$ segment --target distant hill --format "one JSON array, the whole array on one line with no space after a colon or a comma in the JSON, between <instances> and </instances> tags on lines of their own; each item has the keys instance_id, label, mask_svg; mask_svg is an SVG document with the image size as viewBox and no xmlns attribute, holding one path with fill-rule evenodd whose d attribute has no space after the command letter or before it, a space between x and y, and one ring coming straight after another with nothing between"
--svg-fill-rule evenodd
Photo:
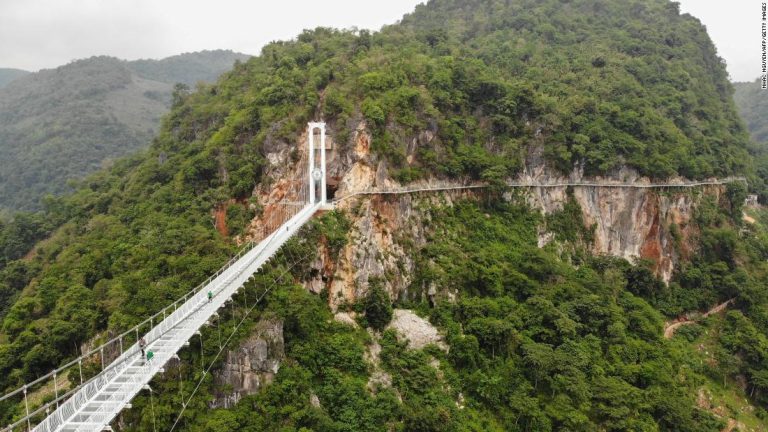
<instances>
[{"instance_id":1,"label":"distant hill","mask_svg":"<svg viewBox=\"0 0 768 432\"><path fill-rule=\"evenodd\" d=\"M237 61L248 57L229 51L207 51L198 53L184 54L161 60L143 60L130 62L110 57L96 57L75 61L67 65L22 76L0 89L0 211L34 210L40 207L40 199L48 193L59 194L68 190L67 181L85 176L107 164L109 160L120 157L147 146L158 128L161 116L169 109L174 83L194 84L199 81L213 81Z\"/></svg>"},{"instance_id":2,"label":"distant hill","mask_svg":"<svg viewBox=\"0 0 768 432\"><path fill-rule=\"evenodd\" d=\"M746 123L753 140L759 143L768 143L768 90L761 90L759 79L752 82L741 82L733 84L735 92L734 99L740 114Z\"/></svg>"},{"instance_id":3,"label":"distant hill","mask_svg":"<svg viewBox=\"0 0 768 432\"><path fill-rule=\"evenodd\" d=\"M762 90L758 79L752 82L743 82L733 83L734 91L734 101L741 116L745 122L752 140L750 144L750 151L755 170L756 178L749 179L753 190L759 194L761 202L768 202L768 90Z\"/></svg>"},{"instance_id":4,"label":"distant hill","mask_svg":"<svg viewBox=\"0 0 768 432\"><path fill-rule=\"evenodd\" d=\"M18 69L8 68L0 68L0 88L4 87L9 83L14 80L30 73L30 72Z\"/></svg>"},{"instance_id":5,"label":"distant hill","mask_svg":"<svg viewBox=\"0 0 768 432\"><path fill-rule=\"evenodd\" d=\"M128 67L144 78L164 82L179 82L189 85L193 85L200 81L205 82L215 81L222 72L231 69L235 60L246 61L250 56L226 50L206 51L186 53L159 60L139 60L128 62Z\"/></svg>"}]
</instances>

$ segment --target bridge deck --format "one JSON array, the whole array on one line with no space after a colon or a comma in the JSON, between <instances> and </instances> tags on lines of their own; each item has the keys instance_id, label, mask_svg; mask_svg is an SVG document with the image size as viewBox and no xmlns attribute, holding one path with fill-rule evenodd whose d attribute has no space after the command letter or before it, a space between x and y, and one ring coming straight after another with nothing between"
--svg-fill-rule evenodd
<instances>
[{"instance_id":1,"label":"bridge deck","mask_svg":"<svg viewBox=\"0 0 768 432\"><path fill-rule=\"evenodd\" d=\"M144 337L147 342L147 350L153 351L155 357L149 362L140 357L139 348L135 343L99 374L74 391L71 396L34 428L34 432L74 432L103 430L152 378L238 290L292 236L319 210L333 207L320 203L306 205L259 244L233 258L231 265L219 273L204 286L179 302L180 306L161 321L150 330ZM573 186L625 188L693 187L722 184L746 180L738 177L670 183L568 182L539 183L530 181L508 183L507 187L540 188ZM402 194L423 192L483 188L489 186L485 184L468 185L446 183L437 185L356 191L336 199L335 203L357 195L382 194ZM24 419L2 431L7 431L26 423L30 417L29 412ZM20 388L2 398L19 394ZM207 294L210 290L215 294L210 301ZM295 201L287 204L296 205L301 201ZM26 385L23 389L26 397Z\"/></svg>"},{"instance_id":2,"label":"bridge deck","mask_svg":"<svg viewBox=\"0 0 768 432\"><path fill-rule=\"evenodd\" d=\"M322 205L312 204L306 206L273 233L244 254L232 265L192 296L181 306L150 330L144 337L147 342L147 349L155 354L149 362L141 358L138 345L134 344L97 376L91 380L32 430L36 432L79 432L103 430L152 378L238 290L265 263L275 254L280 247L304 225ZM215 294L210 301L206 295L210 290Z\"/></svg>"}]
</instances>

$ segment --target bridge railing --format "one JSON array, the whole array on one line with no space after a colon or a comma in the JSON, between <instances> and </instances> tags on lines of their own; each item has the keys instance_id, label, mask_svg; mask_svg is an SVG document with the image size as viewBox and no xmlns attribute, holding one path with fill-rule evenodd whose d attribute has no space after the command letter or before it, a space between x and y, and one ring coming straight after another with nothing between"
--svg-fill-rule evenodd
<instances>
[{"instance_id":1,"label":"bridge railing","mask_svg":"<svg viewBox=\"0 0 768 432\"><path fill-rule=\"evenodd\" d=\"M514 181L506 182L505 186L512 188L542 188L577 187L637 188L653 189L664 188L689 188L710 185L720 185L739 182L747 184L747 178L739 176L732 176L719 179L714 179L695 181L687 181L651 182L647 183L639 182L625 182L609 180L589 181L564 181L544 182L529 180ZM450 181L442 180L424 185L411 185L368 189L349 192L334 199L335 203L357 196L366 195L404 194L426 192L474 189L486 188L495 186L484 182L469 183L465 180L461 181Z\"/></svg>"},{"instance_id":2,"label":"bridge railing","mask_svg":"<svg viewBox=\"0 0 768 432\"><path fill-rule=\"evenodd\" d=\"M211 276L161 310L125 331L54 370L7 393L0 397L0 402L16 399L17 403L25 405L26 409L23 418L7 426L4 431L27 424L27 417L32 417L58 406L63 401L85 386L98 387L97 378L103 374L109 374L116 368L123 366L125 360L138 353L137 343L142 334L142 328L147 327L152 330L143 337L149 343L159 337L155 323L165 322L163 327L166 331L172 326L166 318L171 316L182 317L185 309L179 310L180 306L187 304L188 300L196 295L207 298L207 293L202 290L227 270L246 253L256 246L256 242L249 242ZM54 394L53 399L39 405L30 407L28 397L33 391L40 390L48 381L53 381L54 387ZM95 377L87 380L83 379L83 365L87 366L93 363L94 355L101 359L100 371ZM69 389L64 388L60 389L58 380L63 376L69 376L63 380L72 381L71 376L75 369L79 372L76 376L80 383ZM123 356L123 361L109 360L109 352L119 352L118 359Z\"/></svg>"},{"instance_id":3,"label":"bridge railing","mask_svg":"<svg viewBox=\"0 0 768 432\"><path fill-rule=\"evenodd\" d=\"M148 346L185 320L200 308L208 303L208 293L209 289L215 297L254 260L270 247L277 235L276 229L258 243L252 242L242 249L218 272L207 280L205 285L199 286L180 299L185 301L168 315L163 314L163 320L156 324L144 336ZM120 356L97 375L63 395L38 408L6 429L11 430L16 427L28 424L28 419L33 419L43 413L48 414L50 409L60 403L61 405L54 415L48 416L38 424L34 431L46 432L53 431L70 418L89 400L103 389L112 379L133 362L139 353L138 344L133 344L121 352ZM280 217L284 222L308 209L304 208L295 208L281 213ZM255 247L260 248L249 261L240 265L237 269L232 269L233 264L240 261L243 256L252 251ZM108 404L102 404L99 409L106 416L113 414Z\"/></svg>"},{"instance_id":4,"label":"bridge railing","mask_svg":"<svg viewBox=\"0 0 768 432\"><path fill-rule=\"evenodd\" d=\"M83 394L95 394L110 380L103 380L104 376L113 376L127 366L129 360L139 354L138 341L142 336L149 345L180 322L198 307L207 301L207 291L212 290L215 296L225 285L222 280L214 287L208 286L225 273L246 254L258 245L262 249L269 246L278 227L304 210L306 206L299 206L297 201L282 200L273 204L273 210L254 239L248 242L217 271L195 287L156 313L97 347L93 348L60 367L0 397L0 403L19 407L24 410L24 414L1 431L10 431L20 427L28 427L38 421L33 421L41 416L46 417L51 410L61 407L61 412L71 412L73 406L80 406L71 396ZM44 391L52 380L54 389L46 395L37 398L42 401L29 403L28 397L33 393ZM56 424L62 415L46 418L45 423ZM70 387L65 384L72 381L80 383ZM85 393L77 393L85 388ZM95 372L95 377L88 376ZM196 297L197 301L189 302ZM71 380L73 373L76 379ZM56 430L53 428L40 430Z\"/></svg>"}]
</instances>

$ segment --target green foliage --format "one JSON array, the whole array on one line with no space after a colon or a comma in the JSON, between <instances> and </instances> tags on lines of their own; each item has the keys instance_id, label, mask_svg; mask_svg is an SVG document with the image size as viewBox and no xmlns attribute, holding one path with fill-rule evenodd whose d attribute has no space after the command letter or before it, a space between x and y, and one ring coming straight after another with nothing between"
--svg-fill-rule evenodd
<instances>
[{"instance_id":1,"label":"green foliage","mask_svg":"<svg viewBox=\"0 0 768 432\"><path fill-rule=\"evenodd\" d=\"M679 380L677 373L685 368L661 340L662 316L640 297L660 284L645 267L632 267L622 260L599 258L587 260L577 269L562 263L557 255L537 248L535 234L540 220L522 204L498 204L486 207L463 201L450 208L432 210L430 230L434 233L422 251L414 286L418 286L424 278L458 295L455 302L440 302L431 313L432 321L444 330L451 350L439 367L476 409L497 422L502 430L655 430L717 431L722 425L709 414L694 409L695 384ZM401 393L437 392L437 385L428 384L436 378L423 368L430 361L421 353L399 353L397 343L385 334L382 343L382 361L386 361ZM430 410L438 413L446 431L467 422L447 405ZM418 402L426 407L445 396L438 393ZM437 421L424 419L427 430ZM388 358L393 351L398 353L395 361Z\"/></svg>"},{"instance_id":2,"label":"green foliage","mask_svg":"<svg viewBox=\"0 0 768 432\"><path fill-rule=\"evenodd\" d=\"M27 253L31 243L53 231L27 262L7 261L0 288L15 298L3 319L0 352L0 383L6 388L38 376L77 354L77 348L100 334L116 334L167 304L218 268L235 249L211 226L211 211L227 202L239 202L263 177L264 155L281 143L297 141L309 119L325 118L334 137L348 136L356 118L365 118L372 136L371 152L404 182L428 176L478 179L499 184L519 170L528 145L540 145L547 160L564 171L581 166L589 176L629 165L646 175L702 177L737 173L747 168L746 136L733 110L725 70L699 22L664 0L614 2L568 1L441 0L422 5L400 23L376 33L322 29L303 32L295 41L268 43L260 56L238 65L215 85L177 88L171 109L150 149L81 181L72 195L52 203L53 224L0 230L15 259ZM760 289L766 269L754 276L738 269L746 254L766 261L768 247L759 240L743 242L731 219L738 211L707 199L695 213L705 248L666 287L647 270L620 260L584 256L574 267L550 249L538 249L536 233L543 221L565 241L592 241L574 199L547 220L520 202L495 195L486 206L463 200L448 208L429 208L428 242L413 253L416 271L399 301L417 305L442 332L450 349L447 354L435 347L412 351L389 330L381 334L381 367L392 377L392 385L367 386L373 367L364 358L372 337L364 330L333 321L326 295L316 296L278 276L289 272L297 281L309 277L309 262L291 263L291 257L316 258L317 242L326 241L333 256L346 244L350 222L339 212L328 213L287 245L249 289L272 287L262 305L233 336L234 344L246 338L259 318L283 321L286 357L272 384L228 410L209 410L208 403L220 389L208 375L181 420L188 430L301 430L582 431L605 430L718 431L723 427L711 414L696 408L694 397L703 369L674 349L679 340L662 340L663 317L737 296L744 313L730 313L718 359L724 366L723 378L744 373L761 399L765 382L765 295ZM168 430L175 419L179 393L191 390L176 376L199 378L198 363L214 358L217 347L209 342L202 351L184 350L179 368L152 383L159 391L154 409L143 394L125 416L126 430L150 430L149 410L156 409L159 430ZM370 326L383 329L393 313L387 292L374 280L361 307ZM226 209L231 228L239 230L250 217L241 203ZM421 302L430 284L455 295L454 302L437 297L433 309ZM108 94L116 84L104 79L82 97ZM242 310L222 313L221 328L232 328ZM115 74L125 86L132 74L116 69ZM9 407L2 420L9 420L20 407ZM92 118L76 110L69 110L79 120ZM212 341L214 329L205 328L203 338ZM734 200L744 193L733 189L727 196Z\"/></svg>"},{"instance_id":3,"label":"green foliage","mask_svg":"<svg viewBox=\"0 0 768 432\"><path fill-rule=\"evenodd\" d=\"M219 389L209 380L203 382L193 406L189 407L184 418L188 430L197 431L226 430L306 430L349 431L366 430L386 432L390 424L398 422L401 410L393 391L382 390L374 396L366 390L367 368L363 355L368 336L365 331L334 322L330 311L320 298L306 291L303 287L288 283L281 283L272 290L264 300L262 308L247 318L246 328L262 319L283 321L286 360L282 363L274 381L254 395L244 397L234 408L211 410L204 405ZM171 377L157 379L152 388L159 389L154 408L158 429L168 429L177 412L174 403L178 401L178 373L187 374L193 371L183 369ZM125 415L129 431L145 430L147 421L152 418L146 394L133 401L136 408ZM276 276L287 269L281 262L291 255L285 251L265 273L258 276L255 286L248 286L249 290L260 289L273 281ZM199 361L197 349L182 353L183 357L192 364ZM234 318L225 313L223 327L231 328ZM235 345L248 336L247 328L236 336ZM321 407L316 407L311 402L314 397L321 401ZM210 351L207 358L212 358L216 351ZM304 235L313 235L311 227ZM215 337L215 331L203 337ZM242 311L236 311L236 317L241 317Z\"/></svg>"},{"instance_id":4,"label":"green foliage","mask_svg":"<svg viewBox=\"0 0 768 432\"><path fill-rule=\"evenodd\" d=\"M587 0L563 4L553 1L525 1L512 4L488 0L434 2L405 17L401 25L428 47L422 50L425 56L440 56L441 67L426 77L434 105L445 114L446 109L462 110L464 100L475 106L474 112L482 111L481 123L490 125L496 135L526 138L539 135L548 158L564 171L570 171L576 162L592 175L628 164L653 177L665 177L675 173L690 177L703 177L743 171L749 165L746 150L747 138L735 112L726 72L702 26L664 1L640 1L595 3ZM479 144L489 143L470 123L452 132L450 125L440 125L440 135L447 143L456 138ZM386 36L402 31L399 25L384 30ZM520 123L518 119L528 119L533 124ZM598 9L600 18L593 18Z\"/></svg>"},{"instance_id":5,"label":"green foliage","mask_svg":"<svg viewBox=\"0 0 768 432\"><path fill-rule=\"evenodd\" d=\"M546 226L548 231L554 233L557 240L574 243L581 242L587 245L591 244L594 240L594 227L587 227L583 218L582 209L572 194L569 194L568 199L565 203L562 210L551 213L545 217Z\"/></svg>"},{"instance_id":6,"label":"green foliage","mask_svg":"<svg viewBox=\"0 0 768 432\"><path fill-rule=\"evenodd\" d=\"M391 301L388 294L383 287L382 281L377 279L369 280L369 290L362 302L362 308L365 313L365 319L368 325L376 330L381 331L391 321L393 313Z\"/></svg>"},{"instance_id":7,"label":"green foliage","mask_svg":"<svg viewBox=\"0 0 768 432\"><path fill-rule=\"evenodd\" d=\"M341 250L347 243L347 238L351 225L345 214L339 211L334 211L326 213L320 221L318 228L328 247L332 258L337 259Z\"/></svg>"},{"instance_id":8,"label":"green foliage","mask_svg":"<svg viewBox=\"0 0 768 432\"><path fill-rule=\"evenodd\" d=\"M760 143L763 145L768 142L768 123L766 119L765 113L768 113L768 101L763 97L761 97L761 88L760 80L756 79L755 81L734 83L734 101L738 109L741 116L744 120L751 135L755 143Z\"/></svg>"},{"instance_id":9,"label":"green foliage","mask_svg":"<svg viewBox=\"0 0 768 432\"><path fill-rule=\"evenodd\" d=\"M754 162L755 172L749 177L750 189L759 194L760 202L768 202L768 120L768 102L762 95L760 80L758 79L752 82L742 82L734 83L734 101L742 118L745 122L752 139L750 146L750 155Z\"/></svg>"},{"instance_id":10,"label":"green foliage","mask_svg":"<svg viewBox=\"0 0 768 432\"><path fill-rule=\"evenodd\" d=\"M171 96L173 85L180 82L187 87L201 81L212 82L222 73L230 69L236 59L244 60L248 57L228 51L203 51L156 60L140 60L129 62L107 57L96 57L77 61L55 69L41 71L15 80L12 85L5 87L0 83L0 210L39 210L43 207L42 200L48 193L57 195L74 190L68 181L81 179L91 173L111 165L113 160L146 148L159 130L161 116L167 112L169 103L178 103L178 91Z\"/></svg>"},{"instance_id":11,"label":"green foliage","mask_svg":"<svg viewBox=\"0 0 768 432\"><path fill-rule=\"evenodd\" d=\"M226 223L230 234L233 235L241 234L250 221L254 218L255 214L254 212L242 204L234 203L227 206L226 213Z\"/></svg>"},{"instance_id":12,"label":"green foliage","mask_svg":"<svg viewBox=\"0 0 768 432\"><path fill-rule=\"evenodd\" d=\"M729 183L726 187L726 196L730 209L730 215L732 219L738 223L741 221L742 211L743 205L747 196L747 186L739 181L738 183Z\"/></svg>"}]
</instances>

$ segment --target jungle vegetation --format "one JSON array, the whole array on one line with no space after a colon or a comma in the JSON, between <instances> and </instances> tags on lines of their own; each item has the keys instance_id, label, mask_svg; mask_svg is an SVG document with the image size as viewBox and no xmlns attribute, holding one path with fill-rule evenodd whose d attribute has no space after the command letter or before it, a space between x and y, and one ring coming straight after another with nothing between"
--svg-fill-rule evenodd
<instances>
[{"instance_id":1,"label":"jungle vegetation","mask_svg":"<svg viewBox=\"0 0 768 432\"><path fill-rule=\"evenodd\" d=\"M211 226L211 209L232 199L247 199L264 177L271 145L295 142L308 120L324 118L342 153L350 150L352 133L363 121L373 136L372 151L402 183L428 177L500 181L519 172L531 147L541 148L545 161L564 173L582 167L588 175L607 174L627 165L652 178L726 176L751 170L746 131L735 110L725 68L701 24L667 0L433 0L378 33L317 28L303 32L293 41L269 43L259 56L238 64L215 84L174 88L171 109L148 150L118 161L78 183L73 194L49 200L40 219L14 219L2 226L6 270L14 282L6 291L11 304L3 315L0 350L0 387L9 388L40 375L77 354L81 345L121 331L173 300L218 268L236 248ZM179 411L178 395L202 377L199 393L183 414L183 430L356 431L360 430L445 431L720 431L725 422L696 403L698 389L718 383L756 405L751 418L764 421L768 383L768 300L765 293L768 232L760 225L743 226L740 205L746 190L735 187L697 209L700 249L666 286L646 266L589 254L590 233L573 201L560 213L543 218L516 196L430 208L430 244L412 252L420 261L417 282L428 280L458 293L456 301L423 302L418 296L388 300L376 286L361 304L352 305L379 334L381 366L392 378L392 387L366 388L372 369L363 356L373 337L365 329L334 322L325 295L313 295L294 282L306 277L307 266L292 266L291 257L312 255L311 241L324 237L336 254L347 239L348 216L333 211L305 228L246 292L252 294L278 280L232 341L244 339L257 319L278 317L285 322L286 358L272 384L229 409L210 410L207 404L219 389L201 373L200 361L212 361L217 347L184 351L177 370L185 380L159 377L151 384L157 392L137 398L124 416L129 430L169 429ZM386 326L393 306L415 309L443 332L450 349L409 350ZM663 320L734 297L735 305L714 327L721 336L708 341L716 357L711 359L697 349L707 321L667 341L662 336ZM535 233L543 223L556 233L556 244L540 250ZM218 324L229 329L244 313L237 308ZM18 414L21 407L5 405L2 422ZM202 337L210 341L216 328L206 328ZM435 136L431 141L418 138L426 130Z\"/></svg>"}]
</instances>

